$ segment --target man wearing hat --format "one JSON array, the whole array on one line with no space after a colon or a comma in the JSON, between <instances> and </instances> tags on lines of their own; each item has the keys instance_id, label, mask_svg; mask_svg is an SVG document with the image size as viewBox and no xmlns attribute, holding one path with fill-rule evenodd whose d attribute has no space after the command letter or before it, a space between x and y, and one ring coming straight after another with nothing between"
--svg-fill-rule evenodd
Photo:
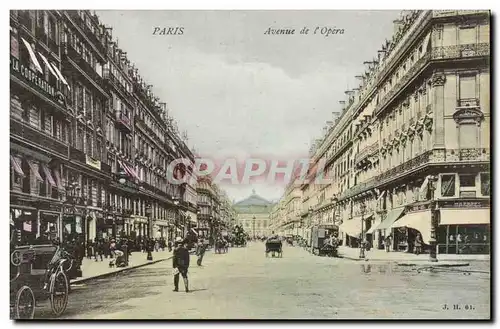
<instances>
[{"instance_id":1,"label":"man wearing hat","mask_svg":"<svg viewBox=\"0 0 500 329\"><path fill-rule=\"evenodd\" d=\"M189 293L188 283L188 279L187 274L189 266L190 258L189 251L185 248L185 243L181 237L176 237L175 242L175 248L173 254L174 281L174 289L173 291L177 292L178 290L179 278L179 274L182 275L185 287L185 291Z\"/></svg>"}]
</instances>

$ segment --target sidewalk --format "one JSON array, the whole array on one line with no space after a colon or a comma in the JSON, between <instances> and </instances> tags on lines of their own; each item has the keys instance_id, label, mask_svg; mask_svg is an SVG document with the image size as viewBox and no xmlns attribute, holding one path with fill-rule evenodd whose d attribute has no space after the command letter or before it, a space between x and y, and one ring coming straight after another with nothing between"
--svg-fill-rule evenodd
<instances>
[{"instance_id":1,"label":"sidewalk","mask_svg":"<svg viewBox=\"0 0 500 329\"><path fill-rule=\"evenodd\" d=\"M376 261L418 262L425 262L429 261L429 254L422 254L418 255L402 252L387 252L384 250L371 249L370 251L365 251L365 260ZM437 257L438 261L454 262L475 261L490 261L490 255L479 255L457 254L438 254ZM339 246L338 251L339 256L347 259L356 260L360 260L359 258L360 248L352 248L344 246Z\"/></svg>"},{"instance_id":2,"label":"sidewalk","mask_svg":"<svg viewBox=\"0 0 500 329\"><path fill-rule=\"evenodd\" d=\"M147 261L147 253L139 252L133 252L129 259L129 267L117 268L116 267L110 268L109 266L110 258L103 258L102 263L100 260L96 262L94 259L90 259L84 258L82 264L83 277L71 280L71 284L80 283L92 279L127 270L166 260L171 258L173 252L164 251L152 252L153 261Z\"/></svg>"}]
</instances>

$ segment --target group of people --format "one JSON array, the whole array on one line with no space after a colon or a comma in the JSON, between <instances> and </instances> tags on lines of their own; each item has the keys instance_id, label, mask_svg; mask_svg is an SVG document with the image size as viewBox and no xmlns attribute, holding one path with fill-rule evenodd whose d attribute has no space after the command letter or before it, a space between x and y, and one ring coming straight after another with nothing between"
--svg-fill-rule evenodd
<instances>
[{"instance_id":1,"label":"group of people","mask_svg":"<svg viewBox=\"0 0 500 329\"><path fill-rule=\"evenodd\" d=\"M423 249L424 243L422 236L420 232L417 232L414 239L412 241L408 239L408 250L409 252L413 252L417 255L421 254ZM389 235L385 237L383 241L386 252L390 252L390 250L393 244L393 238L392 234L389 234Z\"/></svg>"}]
</instances>

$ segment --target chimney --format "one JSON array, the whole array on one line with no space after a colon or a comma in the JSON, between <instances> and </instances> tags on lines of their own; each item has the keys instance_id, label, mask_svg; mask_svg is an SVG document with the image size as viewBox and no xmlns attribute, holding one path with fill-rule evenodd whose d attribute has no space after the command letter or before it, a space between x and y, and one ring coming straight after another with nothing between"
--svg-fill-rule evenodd
<instances>
[{"instance_id":1,"label":"chimney","mask_svg":"<svg viewBox=\"0 0 500 329\"><path fill-rule=\"evenodd\" d=\"M399 19L398 20L394 20L393 22L394 26L394 33L396 34L404 25L404 21Z\"/></svg>"}]
</instances>

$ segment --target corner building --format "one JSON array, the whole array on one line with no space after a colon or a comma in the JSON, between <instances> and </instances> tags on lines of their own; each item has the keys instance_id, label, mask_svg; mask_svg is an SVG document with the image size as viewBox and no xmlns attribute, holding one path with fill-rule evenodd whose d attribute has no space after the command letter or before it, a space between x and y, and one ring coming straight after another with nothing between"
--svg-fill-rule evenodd
<instances>
[{"instance_id":1,"label":"corner building","mask_svg":"<svg viewBox=\"0 0 500 329\"><path fill-rule=\"evenodd\" d=\"M420 233L426 246L431 238L431 196L437 205L437 248L439 253L488 253L490 244L490 47L490 13L486 11L406 11L394 23L395 31L390 41L385 42L373 60L367 63L367 70L358 77L361 81L359 87L346 92L347 98L340 114L327 123L323 136L315 143L311 158L312 168L322 158L326 158L326 173L334 182L327 185L314 184L314 176L302 186L302 208L301 219L306 225L305 236L309 227L330 222L337 226L344 246L359 247L360 238L366 238L376 248L383 249L383 241L389 234L393 237L391 248L396 251L412 251L416 234ZM434 183L428 181L430 175L438 180Z\"/></svg>"}]
</instances>

